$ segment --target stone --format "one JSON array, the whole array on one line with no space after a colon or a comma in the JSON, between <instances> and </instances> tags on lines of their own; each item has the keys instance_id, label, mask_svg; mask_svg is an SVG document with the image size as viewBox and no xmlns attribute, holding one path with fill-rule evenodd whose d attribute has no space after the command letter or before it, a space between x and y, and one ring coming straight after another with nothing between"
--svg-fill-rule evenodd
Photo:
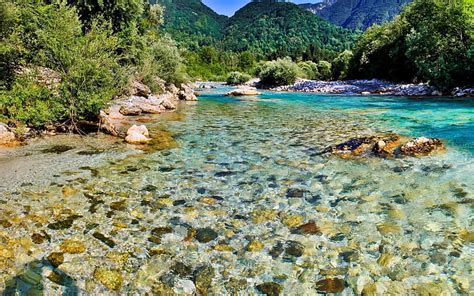
<instances>
[{"instance_id":1,"label":"stone","mask_svg":"<svg viewBox=\"0 0 474 296\"><path fill-rule=\"evenodd\" d=\"M211 287L213 279L215 276L215 271L213 267L209 265L205 265L196 269L194 273L194 282L198 291L205 295L208 294L208 291Z\"/></svg>"},{"instance_id":2,"label":"stone","mask_svg":"<svg viewBox=\"0 0 474 296\"><path fill-rule=\"evenodd\" d=\"M187 265L181 262L175 262L170 268L171 271L175 274L181 277L181 278L185 278L191 275L192 273L192 268Z\"/></svg>"},{"instance_id":3,"label":"stone","mask_svg":"<svg viewBox=\"0 0 474 296\"><path fill-rule=\"evenodd\" d=\"M158 228L154 228L151 232L151 235L148 240L156 244L160 244L163 235L168 234L173 232L173 229L170 227L156 227Z\"/></svg>"},{"instance_id":4,"label":"stone","mask_svg":"<svg viewBox=\"0 0 474 296\"><path fill-rule=\"evenodd\" d=\"M316 284L316 288L318 292L323 293L340 293L344 290L346 286L346 282L342 279L338 278L326 278L328 279L323 279L317 282Z\"/></svg>"},{"instance_id":5,"label":"stone","mask_svg":"<svg viewBox=\"0 0 474 296\"><path fill-rule=\"evenodd\" d=\"M71 216L62 220L52 223L48 225L48 228L54 230L63 230L71 228L74 222L80 216Z\"/></svg>"},{"instance_id":6,"label":"stone","mask_svg":"<svg viewBox=\"0 0 474 296\"><path fill-rule=\"evenodd\" d=\"M97 239L106 245L111 248L114 248L116 244L115 243L113 240L98 232L94 232L96 233L93 233L93 237Z\"/></svg>"},{"instance_id":7,"label":"stone","mask_svg":"<svg viewBox=\"0 0 474 296\"><path fill-rule=\"evenodd\" d=\"M246 248L247 251L252 252L257 252L263 249L264 248L264 244L261 242L257 240L253 240L249 242Z\"/></svg>"},{"instance_id":8,"label":"stone","mask_svg":"<svg viewBox=\"0 0 474 296\"><path fill-rule=\"evenodd\" d=\"M277 242L277 243L269 252L269 253L272 257L274 259L278 258L284 251L284 247L282 243L281 242Z\"/></svg>"},{"instance_id":9,"label":"stone","mask_svg":"<svg viewBox=\"0 0 474 296\"><path fill-rule=\"evenodd\" d=\"M72 254L77 254L84 253L86 250L85 244L80 241L69 239L67 240L66 240L60 245L60 249L63 253Z\"/></svg>"},{"instance_id":10,"label":"stone","mask_svg":"<svg viewBox=\"0 0 474 296\"><path fill-rule=\"evenodd\" d=\"M33 242L36 244L41 244L46 240L46 236L44 236L38 233L34 233L31 237Z\"/></svg>"},{"instance_id":11,"label":"stone","mask_svg":"<svg viewBox=\"0 0 474 296\"><path fill-rule=\"evenodd\" d=\"M224 94L227 96L257 96L262 94L255 89L256 88L248 87L241 87L243 88L238 88L228 92L228 93Z\"/></svg>"},{"instance_id":12,"label":"stone","mask_svg":"<svg viewBox=\"0 0 474 296\"><path fill-rule=\"evenodd\" d=\"M133 80L130 86L130 94L133 95L146 97L151 94L151 90L148 86L143 83L139 81Z\"/></svg>"},{"instance_id":13,"label":"stone","mask_svg":"<svg viewBox=\"0 0 474 296\"><path fill-rule=\"evenodd\" d=\"M134 104L127 104L121 106L119 111L122 115L129 116L136 116L141 115L142 111L142 109L141 107Z\"/></svg>"},{"instance_id":14,"label":"stone","mask_svg":"<svg viewBox=\"0 0 474 296\"><path fill-rule=\"evenodd\" d=\"M196 230L195 238L200 242L203 243L207 243L216 239L218 236L217 232L210 228L200 228Z\"/></svg>"},{"instance_id":15,"label":"stone","mask_svg":"<svg viewBox=\"0 0 474 296\"><path fill-rule=\"evenodd\" d=\"M412 140L400 147L401 154L411 156L419 156L428 155L435 151L440 151L446 149L440 139L432 138L420 137Z\"/></svg>"},{"instance_id":16,"label":"stone","mask_svg":"<svg viewBox=\"0 0 474 296\"><path fill-rule=\"evenodd\" d=\"M304 247L302 244L296 241L287 241L285 245L285 255L291 256L294 257L301 257L304 253L305 248Z\"/></svg>"},{"instance_id":17,"label":"stone","mask_svg":"<svg viewBox=\"0 0 474 296\"><path fill-rule=\"evenodd\" d=\"M16 137L15 135L6 124L0 122L0 146L4 145L8 145L12 144L16 141Z\"/></svg>"},{"instance_id":18,"label":"stone","mask_svg":"<svg viewBox=\"0 0 474 296\"><path fill-rule=\"evenodd\" d=\"M143 125L139 126L133 125L127 132L127 137L126 135L125 141L130 144L134 144L138 145L147 143L152 139L148 138L149 134L147 128Z\"/></svg>"},{"instance_id":19,"label":"stone","mask_svg":"<svg viewBox=\"0 0 474 296\"><path fill-rule=\"evenodd\" d=\"M287 198L303 198L306 193L308 193L308 191L307 190L291 188L287 190L286 195Z\"/></svg>"},{"instance_id":20,"label":"stone","mask_svg":"<svg viewBox=\"0 0 474 296\"><path fill-rule=\"evenodd\" d=\"M265 282L267 283L263 283L256 286L256 289L261 293L268 296L277 296L281 294L282 288L280 284L273 282Z\"/></svg>"},{"instance_id":21,"label":"stone","mask_svg":"<svg viewBox=\"0 0 474 296\"><path fill-rule=\"evenodd\" d=\"M144 125L136 126L138 125L134 125L128 129L127 134L134 133L139 133L147 137L149 136L149 132L146 126Z\"/></svg>"},{"instance_id":22,"label":"stone","mask_svg":"<svg viewBox=\"0 0 474 296\"><path fill-rule=\"evenodd\" d=\"M60 266L64 261L64 254L59 252L52 252L47 258L47 259L52 266L56 268Z\"/></svg>"},{"instance_id":23,"label":"stone","mask_svg":"<svg viewBox=\"0 0 474 296\"><path fill-rule=\"evenodd\" d=\"M305 235L309 234L312 235L320 234L321 233L320 229L316 224L314 221L310 221L310 222L303 224L291 230L293 231L290 231L294 234L298 234Z\"/></svg>"},{"instance_id":24,"label":"stone","mask_svg":"<svg viewBox=\"0 0 474 296\"><path fill-rule=\"evenodd\" d=\"M191 85L185 84L181 84L181 88L178 93L178 97L180 100L189 101L197 101L197 98L193 89L192 89Z\"/></svg>"},{"instance_id":25,"label":"stone","mask_svg":"<svg viewBox=\"0 0 474 296\"><path fill-rule=\"evenodd\" d=\"M106 133L114 136L118 136L119 134L115 126L112 121L112 120L106 112L102 110L100 110L99 115L99 129Z\"/></svg>"},{"instance_id":26,"label":"stone","mask_svg":"<svg viewBox=\"0 0 474 296\"><path fill-rule=\"evenodd\" d=\"M109 269L102 267L98 267L94 272L93 277L99 282L103 285L110 290L116 291L120 290L123 284L123 279L122 274L118 271Z\"/></svg>"}]
</instances>

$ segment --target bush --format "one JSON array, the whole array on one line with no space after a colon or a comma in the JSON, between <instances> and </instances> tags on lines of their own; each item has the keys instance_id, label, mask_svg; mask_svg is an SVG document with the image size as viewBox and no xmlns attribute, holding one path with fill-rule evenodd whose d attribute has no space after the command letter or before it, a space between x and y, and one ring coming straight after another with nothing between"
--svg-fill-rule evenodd
<instances>
[{"instance_id":1,"label":"bush","mask_svg":"<svg viewBox=\"0 0 474 296\"><path fill-rule=\"evenodd\" d=\"M318 67L318 70L320 75L320 79L323 80L330 80L332 76L332 64L326 61L321 61L317 63Z\"/></svg>"},{"instance_id":2,"label":"bush","mask_svg":"<svg viewBox=\"0 0 474 296\"><path fill-rule=\"evenodd\" d=\"M306 62L302 62L298 63L298 67L299 67L302 73L302 77L312 80L318 80L320 76L317 64L311 61L304 61Z\"/></svg>"},{"instance_id":3,"label":"bush","mask_svg":"<svg viewBox=\"0 0 474 296\"><path fill-rule=\"evenodd\" d=\"M247 82L251 79L251 76L247 74L238 72L232 72L227 76L226 83L230 85L239 85L243 84Z\"/></svg>"},{"instance_id":4,"label":"bush","mask_svg":"<svg viewBox=\"0 0 474 296\"><path fill-rule=\"evenodd\" d=\"M31 77L26 76L16 80L9 91L0 91L0 108L1 114L7 118L18 120L34 127L42 127L52 123L61 118L65 111L64 105L60 101L48 88L39 84Z\"/></svg>"},{"instance_id":5,"label":"bush","mask_svg":"<svg viewBox=\"0 0 474 296\"><path fill-rule=\"evenodd\" d=\"M131 79L140 79L152 86L158 77L174 83L182 83L186 78L183 72L182 59L174 42L168 38L159 36L156 30L162 10L147 6L141 0L134 0L129 3L144 5L143 9L135 10L143 15L128 16L123 21L119 18L108 21L113 16L105 15L105 19L88 18L86 22L82 23L76 8L57 1L49 4L34 0L0 2L0 70L1 110L6 118L20 120L33 126L38 127L55 122L66 122L75 129L77 121L88 120L95 120L101 108L120 93ZM26 69L28 74L33 69L49 69L45 74L52 73L59 76L54 85L49 85L41 75L26 75L17 69Z\"/></svg>"},{"instance_id":6,"label":"bush","mask_svg":"<svg viewBox=\"0 0 474 296\"><path fill-rule=\"evenodd\" d=\"M297 65L288 58L267 62L261 65L257 70L257 75L260 79L262 84L267 85L276 86L287 85L295 83L297 77L300 70Z\"/></svg>"},{"instance_id":7,"label":"bush","mask_svg":"<svg viewBox=\"0 0 474 296\"><path fill-rule=\"evenodd\" d=\"M353 56L353 55L352 51L346 50L338 55L333 61L332 64L332 77L335 79L339 79L341 80L346 78L348 74L350 62Z\"/></svg>"}]
</instances>

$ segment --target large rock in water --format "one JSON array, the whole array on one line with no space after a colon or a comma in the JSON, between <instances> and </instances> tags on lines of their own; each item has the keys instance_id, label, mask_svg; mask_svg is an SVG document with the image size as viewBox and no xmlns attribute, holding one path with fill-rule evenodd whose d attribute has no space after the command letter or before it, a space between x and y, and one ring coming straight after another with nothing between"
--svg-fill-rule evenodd
<instances>
[{"instance_id":1,"label":"large rock in water","mask_svg":"<svg viewBox=\"0 0 474 296\"><path fill-rule=\"evenodd\" d=\"M197 97L191 85L187 84L183 84L182 83L181 88L178 93L178 96L180 100L189 101L197 101Z\"/></svg>"},{"instance_id":2,"label":"large rock in water","mask_svg":"<svg viewBox=\"0 0 474 296\"><path fill-rule=\"evenodd\" d=\"M127 133L127 137L125 139L126 142L130 144L139 144L137 145L149 143L148 142L152 139L148 138L149 134L149 133L146 127L147 126L141 125L142 126L133 125L132 127L128 129Z\"/></svg>"},{"instance_id":3,"label":"large rock in water","mask_svg":"<svg viewBox=\"0 0 474 296\"><path fill-rule=\"evenodd\" d=\"M241 87L228 92L227 94L226 92L226 96L256 96L262 94L255 89L257 88L249 87Z\"/></svg>"},{"instance_id":4,"label":"large rock in water","mask_svg":"<svg viewBox=\"0 0 474 296\"><path fill-rule=\"evenodd\" d=\"M444 150L444 146L441 140L433 138L420 137L412 140L400 147L400 153L405 155L414 156L420 156L427 155L435 151Z\"/></svg>"},{"instance_id":5,"label":"large rock in water","mask_svg":"<svg viewBox=\"0 0 474 296\"><path fill-rule=\"evenodd\" d=\"M331 153L345 158L356 157L370 157L374 156L379 157L421 156L425 156L437 151L441 151L445 148L441 140L434 138L426 138L424 137L412 139L395 134L388 134L386 135L380 135L364 137L352 138L345 142L326 148L323 152L323 154Z\"/></svg>"},{"instance_id":6,"label":"large rock in water","mask_svg":"<svg viewBox=\"0 0 474 296\"><path fill-rule=\"evenodd\" d=\"M16 140L16 138L15 134L11 131L7 125L3 123L0 123L0 145L8 145L13 144Z\"/></svg>"}]
</instances>

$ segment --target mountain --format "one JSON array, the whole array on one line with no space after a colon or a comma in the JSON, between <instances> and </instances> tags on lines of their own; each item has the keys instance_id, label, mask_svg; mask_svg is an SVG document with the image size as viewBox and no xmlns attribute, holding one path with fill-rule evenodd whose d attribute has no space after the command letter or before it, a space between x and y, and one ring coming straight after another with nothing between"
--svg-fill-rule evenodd
<instances>
[{"instance_id":1,"label":"mountain","mask_svg":"<svg viewBox=\"0 0 474 296\"><path fill-rule=\"evenodd\" d=\"M390 20L400 13L402 7L408 3L412 2L412 0L338 0L336 1L329 1L329 5L325 5L321 9L321 3L313 4L302 4L302 7L311 11L321 17L335 24L348 28L364 30L371 26L373 24L379 24Z\"/></svg>"},{"instance_id":2,"label":"mountain","mask_svg":"<svg viewBox=\"0 0 474 296\"><path fill-rule=\"evenodd\" d=\"M175 40L188 43L193 42L200 44L212 44L223 37L223 33L222 28L224 27L228 17L218 14L199 0L148 0L152 4L161 4L165 9L165 19L164 30L172 35Z\"/></svg>"},{"instance_id":3,"label":"mountain","mask_svg":"<svg viewBox=\"0 0 474 296\"><path fill-rule=\"evenodd\" d=\"M338 0L324 0L323 2L315 3L310 3L300 4L299 6L315 14L319 13L319 11L320 11L327 8L335 3Z\"/></svg>"},{"instance_id":4,"label":"mountain","mask_svg":"<svg viewBox=\"0 0 474 296\"><path fill-rule=\"evenodd\" d=\"M224 31L224 46L228 49L237 51L250 50L268 56L275 54L282 55L305 51L309 46L335 51L341 51L349 47L354 40L355 36L352 31L336 26L316 16L312 13L292 3L263 3L253 2L248 4L236 12L228 21Z\"/></svg>"}]
</instances>

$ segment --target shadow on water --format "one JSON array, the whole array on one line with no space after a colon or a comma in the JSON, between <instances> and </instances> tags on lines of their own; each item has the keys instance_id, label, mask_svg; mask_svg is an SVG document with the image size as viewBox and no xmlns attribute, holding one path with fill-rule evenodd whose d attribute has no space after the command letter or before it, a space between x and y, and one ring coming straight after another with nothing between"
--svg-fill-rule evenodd
<instances>
[{"instance_id":1,"label":"shadow on water","mask_svg":"<svg viewBox=\"0 0 474 296\"><path fill-rule=\"evenodd\" d=\"M48 269L51 273L47 277L50 281L56 283L64 288L61 294L57 293L56 295L71 296L79 295L79 290L73 278L68 275L64 272L57 268L53 267L49 261L45 259L30 262L24 270L16 276L8 280L7 279L5 291L1 292L1 296L28 295L45 295L49 294L44 291L43 278L43 272Z\"/></svg>"}]
</instances>

